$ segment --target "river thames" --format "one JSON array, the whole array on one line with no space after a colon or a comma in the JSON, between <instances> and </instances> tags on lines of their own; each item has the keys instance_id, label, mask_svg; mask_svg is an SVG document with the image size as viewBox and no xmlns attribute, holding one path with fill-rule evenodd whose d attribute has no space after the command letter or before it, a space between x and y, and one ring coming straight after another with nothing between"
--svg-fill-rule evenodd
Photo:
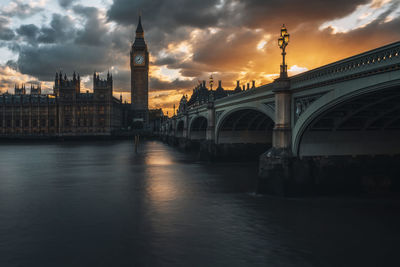
<instances>
[{"instance_id":1,"label":"river thames","mask_svg":"<svg viewBox=\"0 0 400 267\"><path fill-rule=\"evenodd\" d=\"M242 266L398 266L398 245L400 241L400 199L393 197L354 197L280 198L255 195L257 163L216 163L198 162L191 155L180 152L160 142L144 142L136 155L132 141L119 142L0 144L0 266Z\"/></svg>"}]
</instances>

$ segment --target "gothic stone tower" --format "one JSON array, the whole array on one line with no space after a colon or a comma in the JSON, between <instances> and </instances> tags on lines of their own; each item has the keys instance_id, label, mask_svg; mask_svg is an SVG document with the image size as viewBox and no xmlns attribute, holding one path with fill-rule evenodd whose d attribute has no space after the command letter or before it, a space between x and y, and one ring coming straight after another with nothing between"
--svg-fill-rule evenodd
<instances>
[{"instance_id":1,"label":"gothic stone tower","mask_svg":"<svg viewBox=\"0 0 400 267\"><path fill-rule=\"evenodd\" d=\"M145 125L148 121L148 83L149 61L149 55L148 51L147 46L144 39L144 33L141 22L141 16L139 16L139 20L138 25L136 31L136 37L131 49L130 55L131 77L131 107L133 111L133 121L142 121Z\"/></svg>"},{"instance_id":2,"label":"gothic stone tower","mask_svg":"<svg viewBox=\"0 0 400 267\"><path fill-rule=\"evenodd\" d=\"M110 135L112 128L112 111L113 105L112 107L113 99L113 79L109 72L107 75L107 79L102 80L98 74L94 73L93 76L93 89L94 99L98 105L94 123L95 131L100 132L104 131Z\"/></svg>"}]
</instances>

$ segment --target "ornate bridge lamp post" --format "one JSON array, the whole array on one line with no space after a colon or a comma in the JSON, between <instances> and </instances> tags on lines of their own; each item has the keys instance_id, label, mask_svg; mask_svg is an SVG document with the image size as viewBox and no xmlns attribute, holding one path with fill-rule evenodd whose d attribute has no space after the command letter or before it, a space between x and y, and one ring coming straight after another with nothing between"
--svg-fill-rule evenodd
<instances>
[{"instance_id":1,"label":"ornate bridge lamp post","mask_svg":"<svg viewBox=\"0 0 400 267\"><path fill-rule=\"evenodd\" d=\"M209 100L207 104L207 116L208 114L207 122L207 126L206 139L209 144L208 145L208 151L212 153L213 149L214 147L215 149L215 120L214 93L212 90L214 81L212 76L211 74L209 79L210 79L209 83L211 89L209 93Z\"/></svg>"},{"instance_id":2,"label":"ornate bridge lamp post","mask_svg":"<svg viewBox=\"0 0 400 267\"><path fill-rule=\"evenodd\" d=\"M274 83L275 103L275 122L273 138L273 147L279 149L290 150L291 142L291 100L290 81L288 78L287 70L287 66L285 60L286 53L285 50L289 42L289 35L285 26L283 25L280 32L280 36L278 40L278 44L282 52L282 63L281 67L280 76Z\"/></svg>"},{"instance_id":3,"label":"ornate bridge lamp post","mask_svg":"<svg viewBox=\"0 0 400 267\"><path fill-rule=\"evenodd\" d=\"M291 111L292 107L291 103L292 93L290 89L290 80L287 73L287 66L285 60L286 52L286 48L289 42L289 35L285 26L283 24L278 41L279 48L282 50L282 64L280 67L280 77L273 82L273 89L275 101L275 118L272 136L272 148L260 156L259 173L260 179L259 177L258 191L264 193L266 192L283 195L287 194L288 186L292 181L291 172L291 164L293 160L293 156L291 150L291 138L292 134L291 123Z\"/></svg>"},{"instance_id":4,"label":"ornate bridge lamp post","mask_svg":"<svg viewBox=\"0 0 400 267\"><path fill-rule=\"evenodd\" d=\"M278 40L278 44L280 48L282 51L282 64L280 67L280 78L287 78L287 66L285 62L286 51L285 53L285 51L287 46L289 42L289 35L286 28L284 24L283 25L281 29L281 33L280 36Z\"/></svg>"}]
</instances>

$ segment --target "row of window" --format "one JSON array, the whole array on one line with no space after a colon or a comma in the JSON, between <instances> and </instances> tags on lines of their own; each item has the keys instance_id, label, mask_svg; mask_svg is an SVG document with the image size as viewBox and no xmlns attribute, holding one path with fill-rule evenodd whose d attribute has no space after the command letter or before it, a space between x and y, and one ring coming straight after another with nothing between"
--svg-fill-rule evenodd
<instances>
[{"instance_id":1,"label":"row of window","mask_svg":"<svg viewBox=\"0 0 400 267\"><path fill-rule=\"evenodd\" d=\"M14 121L14 127L30 127L30 123L29 125L30 120L29 119L17 120L19 119L15 120ZM47 125L47 120L45 119L39 119L41 120L36 119L32 119L31 122L32 123L31 126L33 127L37 126L42 127L46 127ZM9 120L5 120L5 122L3 125L3 120L0 119L0 127L4 127L11 128L12 126L12 120L8 119ZM55 119L49 119L49 127L54 127L55 125Z\"/></svg>"},{"instance_id":2,"label":"row of window","mask_svg":"<svg viewBox=\"0 0 400 267\"><path fill-rule=\"evenodd\" d=\"M21 113L21 112L26 114L33 113L47 113L47 111L49 111L49 113L56 113L57 110L55 109L49 109L49 110L47 108L33 109L25 108L21 109L17 108L13 109L9 108L11 109L5 109L4 112L9 114L13 113L16 114ZM3 110L1 108L0 110L0 114L3 114Z\"/></svg>"},{"instance_id":3,"label":"row of window","mask_svg":"<svg viewBox=\"0 0 400 267\"><path fill-rule=\"evenodd\" d=\"M9 128L14 127L22 127L27 128L31 126L32 127L47 127L47 120L45 119L39 119L41 120L33 119L31 121L31 125L29 124L30 120L28 119L24 119L26 120L14 120L14 126L12 126L12 120L5 120L4 126L3 124L3 120L0 120L0 127L5 127ZM93 127L93 120L87 120L79 119L78 118L76 127ZM67 127L71 127L72 125L72 119L66 118L64 120L64 126ZM97 122L97 126L100 127L105 127L105 120L104 118L100 118ZM55 127L56 123L55 124L55 119L52 118L48 120L49 124L48 126L51 127Z\"/></svg>"},{"instance_id":4,"label":"row of window","mask_svg":"<svg viewBox=\"0 0 400 267\"><path fill-rule=\"evenodd\" d=\"M93 120L78 119L76 123L76 126L79 127L93 127ZM64 121L64 127L71 127L73 126L72 119L68 118L65 118ZM95 126L101 127L105 127L105 120L104 118L100 118L97 122L97 125Z\"/></svg>"},{"instance_id":5,"label":"row of window","mask_svg":"<svg viewBox=\"0 0 400 267\"><path fill-rule=\"evenodd\" d=\"M91 113L93 113L95 109L94 110L94 106L75 106L75 112L78 113L85 113L89 111ZM97 106L96 112L105 114L104 113L106 109L106 107L104 106ZM72 112L73 110L73 106L71 105L65 105L64 107L64 111L67 112Z\"/></svg>"},{"instance_id":6,"label":"row of window","mask_svg":"<svg viewBox=\"0 0 400 267\"><path fill-rule=\"evenodd\" d=\"M53 113L56 112L56 108L47 109L46 107L36 108L31 108L27 107L21 108L17 107L11 108L12 107L8 107L6 108L5 108L4 112L9 113L18 113L22 112L28 114L31 112L38 112L42 114L47 112L49 109L49 113ZM106 106L98 106L95 110L95 106L75 106L75 111L77 114L84 113L88 113L86 112L93 113L96 109L96 112L100 114L104 114L106 110ZM73 110L72 105L65 105L64 108L64 112L72 112ZM0 117L3 112L3 109L0 109Z\"/></svg>"}]
</instances>

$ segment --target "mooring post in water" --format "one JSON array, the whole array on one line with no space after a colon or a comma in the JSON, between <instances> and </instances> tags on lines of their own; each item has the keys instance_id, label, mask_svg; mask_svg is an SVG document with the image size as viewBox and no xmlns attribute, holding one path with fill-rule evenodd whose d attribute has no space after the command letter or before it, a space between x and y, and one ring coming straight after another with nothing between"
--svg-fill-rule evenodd
<instances>
[{"instance_id":1,"label":"mooring post in water","mask_svg":"<svg viewBox=\"0 0 400 267\"><path fill-rule=\"evenodd\" d=\"M139 152L138 151L139 139L139 135L135 135L134 143L135 147L135 153Z\"/></svg>"}]
</instances>

